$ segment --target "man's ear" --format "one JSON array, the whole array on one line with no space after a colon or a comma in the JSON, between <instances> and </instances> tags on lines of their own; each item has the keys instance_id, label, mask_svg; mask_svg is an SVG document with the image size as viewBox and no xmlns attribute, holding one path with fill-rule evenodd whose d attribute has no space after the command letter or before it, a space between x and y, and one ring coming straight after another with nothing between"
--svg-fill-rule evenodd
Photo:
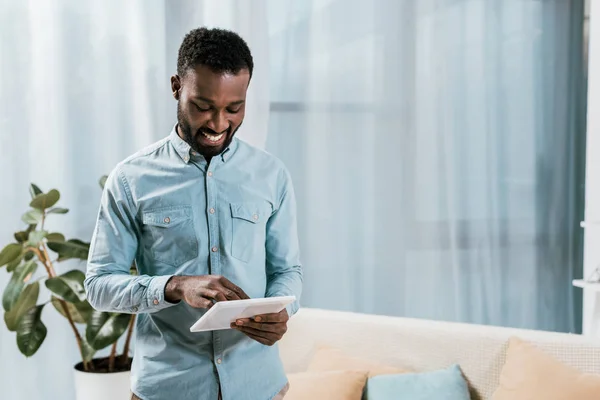
<instances>
[{"instance_id":1,"label":"man's ear","mask_svg":"<svg viewBox=\"0 0 600 400\"><path fill-rule=\"evenodd\" d=\"M180 100L181 81L179 75L175 75L171 77L171 85L173 96L176 100Z\"/></svg>"}]
</instances>

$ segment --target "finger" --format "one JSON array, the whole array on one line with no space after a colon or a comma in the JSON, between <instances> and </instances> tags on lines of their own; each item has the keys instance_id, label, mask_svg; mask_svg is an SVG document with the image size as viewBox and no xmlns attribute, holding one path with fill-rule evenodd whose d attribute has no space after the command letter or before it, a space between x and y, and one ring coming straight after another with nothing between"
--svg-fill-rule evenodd
<instances>
[{"instance_id":1,"label":"finger","mask_svg":"<svg viewBox=\"0 0 600 400\"><path fill-rule=\"evenodd\" d=\"M263 331L258 330L253 328L242 326L238 326L236 329L248 334L252 334L254 336L260 337L267 340L271 342L275 342L281 338L281 335L275 333Z\"/></svg>"},{"instance_id":2,"label":"finger","mask_svg":"<svg viewBox=\"0 0 600 400\"><path fill-rule=\"evenodd\" d=\"M223 292L228 300L241 300L242 298L234 291L224 286L221 286Z\"/></svg>"},{"instance_id":3,"label":"finger","mask_svg":"<svg viewBox=\"0 0 600 400\"><path fill-rule=\"evenodd\" d=\"M187 303L191 306L195 308L202 308L209 309L213 306L213 302L209 299L203 297L199 297L195 299L190 303Z\"/></svg>"},{"instance_id":4,"label":"finger","mask_svg":"<svg viewBox=\"0 0 600 400\"><path fill-rule=\"evenodd\" d=\"M209 299L213 299L217 301L227 301L227 297L226 296L222 291L211 289L206 289L202 291L201 296Z\"/></svg>"},{"instance_id":5,"label":"finger","mask_svg":"<svg viewBox=\"0 0 600 400\"><path fill-rule=\"evenodd\" d=\"M243 330L239 327L236 327L233 323L232 325L233 329L240 331L242 333L248 337L264 345L269 346L271 346L277 341L272 339L266 338L264 336L258 335L248 331Z\"/></svg>"},{"instance_id":6,"label":"finger","mask_svg":"<svg viewBox=\"0 0 600 400\"><path fill-rule=\"evenodd\" d=\"M228 289L229 289L236 293L240 298L241 299L249 299L249 296L240 288L236 285L234 284L226 278L221 276L220 281L221 285L222 285Z\"/></svg>"},{"instance_id":7,"label":"finger","mask_svg":"<svg viewBox=\"0 0 600 400\"><path fill-rule=\"evenodd\" d=\"M253 317L253 320L257 322L270 323L277 323L286 322L290 319L287 313L287 310L284 309L282 312L278 313L264 314Z\"/></svg>"},{"instance_id":8,"label":"finger","mask_svg":"<svg viewBox=\"0 0 600 400\"><path fill-rule=\"evenodd\" d=\"M276 323L260 323L252 321L236 321L236 326L246 327L258 330L259 331L277 333L283 333L285 329L285 324L280 323L274 324Z\"/></svg>"}]
</instances>

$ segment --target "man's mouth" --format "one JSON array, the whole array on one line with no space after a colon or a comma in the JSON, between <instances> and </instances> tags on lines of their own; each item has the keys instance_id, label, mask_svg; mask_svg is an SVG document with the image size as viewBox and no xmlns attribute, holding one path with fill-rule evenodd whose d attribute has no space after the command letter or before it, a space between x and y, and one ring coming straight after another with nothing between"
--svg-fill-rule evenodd
<instances>
[{"instance_id":1,"label":"man's mouth","mask_svg":"<svg viewBox=\"0 0 600 400\"><path fill-rule=\"evenodd\" d=\"M206 137L209 141L214 142L218 142L222 139L225 134L226 133L216 134L218 135L206 133L205 132L201 132L204 137Z\"/></svg>"}]
</instances>

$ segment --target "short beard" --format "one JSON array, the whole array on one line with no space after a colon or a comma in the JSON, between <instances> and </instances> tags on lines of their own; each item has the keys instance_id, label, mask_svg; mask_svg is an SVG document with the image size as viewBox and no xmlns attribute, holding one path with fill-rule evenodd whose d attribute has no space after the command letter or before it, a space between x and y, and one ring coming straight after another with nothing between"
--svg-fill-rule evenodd
<instances>
[{"instance_id":1,"label":"short beard","mask_svg":"<svg viewBox=\"0 0 600 400\"><path fill-rule=\"evenodd\" d=\"M191 127L184 117L181 108L181 104L178 100L177 113L178 127L181 132L184 141L189 144L192 149L198 153L206 157L213 157L219 154L223 150L230 146L232 140L236 133L239 129L243 123L240 123L234 131L230 133L229 130L225 133L227 137L222 150L220 150L215 154L207 154L206 150L201 149L194 137L192 133ZM198 132L198 136L202 133Z\"/></svg>"},{"instance_id":2,"label":"short beard","mask_svg":"<svg viewBox=\"0 0 600 400\"><path fill-rule=\"evenodd\" d=\"M178 100L177 109L177 113L178 127L183 136L183 140L190 145L193 150L199 153L201 153L200 149L196 141L194 140L190 126L185 119L181 110L181 104Z\"/></svg>"}]
</instances>

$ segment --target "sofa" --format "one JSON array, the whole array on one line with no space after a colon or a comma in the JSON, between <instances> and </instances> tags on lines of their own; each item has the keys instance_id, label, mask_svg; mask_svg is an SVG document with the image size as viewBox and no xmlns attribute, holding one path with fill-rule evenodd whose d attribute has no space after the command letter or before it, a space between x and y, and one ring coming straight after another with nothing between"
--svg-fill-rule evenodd
<instances>
[{"instance_id":1,"label":"sofa","mask_svg":"<svg viewBox=\"0 0 600 400\"><path fill-rule=\"evenodd\" d=\"M318 350L329 348L336 349L350 356L408 371L418 373L446 368L457 363L468 385L471 399L481 400L506 397L494 395L499 385L501 374L506 361L510 340L516 338L531 344L557 362L573 371L591 374L600 374L600 341L580 335L489 326L363 314L307 308L303 308L288 322L288 331L279 344L280 355L289 377L306 371ZM551 372L544 371L543 380L553 380ZM600 375L592 375L593 386L600 381ZM600 390L596 396L591 397L600 399ZM518 398L517 394L506 398Z\"/></svg>"}]
</instances>

